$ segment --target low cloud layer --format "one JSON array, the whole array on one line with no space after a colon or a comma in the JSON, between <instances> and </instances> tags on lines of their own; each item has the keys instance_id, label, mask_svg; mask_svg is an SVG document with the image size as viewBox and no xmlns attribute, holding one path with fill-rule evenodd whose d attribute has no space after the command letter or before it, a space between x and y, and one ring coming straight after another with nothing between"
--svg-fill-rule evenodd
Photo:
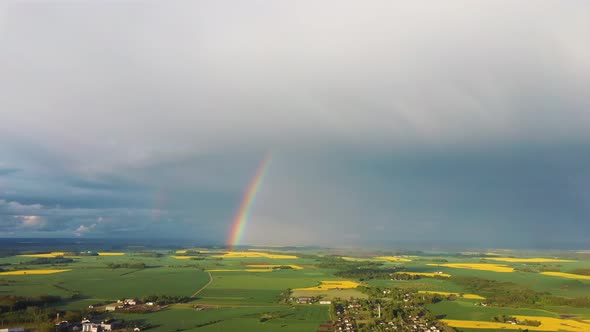
<instances>
[{"instance_id":1,"label":"low cloud layer","mask_svg":"<svg viewBox=\"0 0 590 332\"><path fill-rule=\"evenodd\" d=\"M58 236L183 237L222 243L246 185L266 151L273 151L273 162L246 229L244 242L276 244L351 244L411 242L462 241L470 245L545 246L588 243L583 231L589 216L589 173L584 155L590 147L590 5L586 2L529 1L514 3L493 1L409 2L374 1L369 4L344 1L251 2L201 1L197 3L93 2L66 3L7 1L0 3L0 205L0 236Z\"/></svg>"}]
</instances>

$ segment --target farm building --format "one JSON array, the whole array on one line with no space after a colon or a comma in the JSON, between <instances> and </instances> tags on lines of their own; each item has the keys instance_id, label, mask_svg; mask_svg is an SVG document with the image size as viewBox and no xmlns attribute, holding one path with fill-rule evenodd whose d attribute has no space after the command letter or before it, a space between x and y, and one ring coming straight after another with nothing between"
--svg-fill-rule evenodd
<instances>
[{"instance_id":1,"label":"farm building","mask_svg":"<svg viewBox=\"0 0 590 332\"><path fill-rule=\"evenodd\" d=\"M120 322L111 319L111 320L102 321L100 325L102 331L111 331L119 328L121 324L118 323Z\"/></svg>"},{"instance_id":2,"label":"farm building","mask_svg":"<svg viewBox=\"0 0 590 332\"><path fill-rule=\"evenodd\" d=\"M312 299L313 298L307 297L299 297L297 300L298 303L301 304L306 304L311 303Z\"/></svg>"},{"instance_id":3,"label":"farm building","mask_svg":"<svg viewBox=\"0 0 590 332\"><path fill-rule=\"evenodd\" d=\"M318 302L320 303L318 304L327 305L331 304L331 301L323 300Z\"/></svg>"},{"instance_id":4,"label":"farm building","mask_svg":"<svg viewBox=\"0 0 590 332\"><path fill-rule=\"evenodd\" d=\"M98 324L90 323L84 323L82 326L82 332L99 332L101 328L102 327Z\"/></svg>"},{"instance_id":5,"label":"farm building","mask_svg":"<svg viewBox=\"0 0 590 332\"><path fill-rule=\"evenodd\" d=\"M116 305L108 305L106 306L105 307L105 311L109 312L116 311L117 307Z\"/></svg>"}]
</instances>

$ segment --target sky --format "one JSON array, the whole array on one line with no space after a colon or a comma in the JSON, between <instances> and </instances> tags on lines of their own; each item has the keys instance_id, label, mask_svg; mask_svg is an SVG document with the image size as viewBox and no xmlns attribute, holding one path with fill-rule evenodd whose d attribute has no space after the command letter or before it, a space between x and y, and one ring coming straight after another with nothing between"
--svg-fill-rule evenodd
<instances>
[{"instance_id":1,"label":"sky","mask_svg":"<svg viewBox=\"0 0 590 332\"><path fill-rule=\"evenodd\" d=\"M244 228L243 244L274 245L577 248L590 247L590 1L345 1L341 0L261 1L4 1L0 2L0 237L46 237L188 239L203 243L224 243L248 184L267 153L273 158Z\"/></svg>"}]
</instances>

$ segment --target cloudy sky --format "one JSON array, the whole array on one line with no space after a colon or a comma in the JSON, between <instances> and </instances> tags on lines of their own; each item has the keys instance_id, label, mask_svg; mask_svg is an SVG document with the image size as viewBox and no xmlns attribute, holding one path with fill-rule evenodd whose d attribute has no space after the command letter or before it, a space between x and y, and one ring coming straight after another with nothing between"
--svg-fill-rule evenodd
<instances>
[{"instance_id":1,"label":"cloudy sky","mask_svg":"<svg viewBox=\"0 0 590 332\"><path fill-rule=\"evenodd\" d=\"M590 1L314 1L15 1L0 2L0 237L85 237L182 238L223 244L244 190L267 152L273 157L245 230L243 244L393 245L400 244L512 247L590 247Z\"/></svg>"}]
</instances>

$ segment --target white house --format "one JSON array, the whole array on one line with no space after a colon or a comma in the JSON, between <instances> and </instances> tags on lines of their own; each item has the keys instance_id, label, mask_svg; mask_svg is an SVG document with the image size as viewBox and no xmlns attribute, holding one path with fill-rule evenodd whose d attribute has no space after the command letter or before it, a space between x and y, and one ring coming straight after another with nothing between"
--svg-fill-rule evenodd
<instances>
[{"instance_id":1,"label":"white house","mask_svg":"<svg viewBox=\"0 0 590 332\"><path fill-rule=\"evenodd\" d=\"M82 327L82 332L99 332L101 327L100 325L92 323L84 323Z\"/></svg>"}]
</instances>

